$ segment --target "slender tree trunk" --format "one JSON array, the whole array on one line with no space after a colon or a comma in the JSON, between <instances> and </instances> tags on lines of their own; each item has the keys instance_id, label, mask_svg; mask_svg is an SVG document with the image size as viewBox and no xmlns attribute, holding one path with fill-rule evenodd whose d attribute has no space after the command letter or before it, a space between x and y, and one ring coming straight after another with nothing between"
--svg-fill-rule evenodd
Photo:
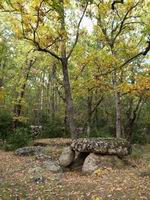
<instances>
[{"instance_id":1,"label":"slender tree trunk","mask_svg":"<svg viewBox=\"0 0 150 200\"><path fill-rule=\"evenodd\" d=\"M140 114L141 109L145 101L144 101L142 97L140 97L135 107L133 106L133 102L134 103L132 99L131 98L130 105L129 110L128 110L126 114L127 114L127 123L125 127L126 137L126 139L130 141L130 142L132 141L133 133L133 129L135 125L135 123L137 119Z\"/></svg>"},{"instance_id":2,"label":"slender tree trunk","mask_svg":"<svg viewBox=\"0 0 150 200\"><path fill-rule=\"evenodd\" d=\"M54 121L55 117L55 85L56 71L56 66L54 63L52 67L51 78L51 93L52 91L51 96L51 107L52 115L51 113L52 121Z\"/></svg>"},{"instance_id":3,"label":"slender tree trunk","mask_svg":"<svg viewBox=\"0 0 150 200\"><path fill-rule=\"evenodd\" d=\"M94 115L95 119L95 122L96 130L98 130L99 126L98 113L98 107L96 107L95 112L95 117ZM98 90L96 90L95 95L96 103L98 100Z\"/></svg>"},{"instance_id":4,"label":"slender tree trunk","mask_svg":"<svg viewBox=\"0 0 150 200\"><path fill-rule=\"evenodd\" d=\"M120 138L122 136L121 133L121 128L122 130L121 126L122 128L121 121L121 103L120 94L117 90L118 81L117 80L117 74L116 70L114 70L113 75L113 80L114 90L115 102L115 106L116 122L116 138ZM112 55L115 56L115 53L113 49L113 46L110 46L111 48Z\"/></svg>"},{"instance_id":5,"label":"slender tree trunk","mask_svg":"<svg viewBox=\"0 0 150 200\"><path fill-rule=\"evenodd\" d=\"M40 107L41 113L43 111L44 99L44 78L45 74L43 72L41 79L41 85L40 98Z\"/></svg>"},{"instance_id":6,"label":"slender tree trunk","mask_svg":"<svg viewBox=\"0 0 150 200\"><path fill-rule=\"evenodd\" d=\"M121 137L121 116L120 101L120 93L116 91L115 92L115 103L116 117L116 137L119 138Z\"/></svg>"},{"instance_id":7,"label":"slender tree trunk","mask_svg":"<svg viewBox=\"0 0 150 200\"><path fill-rule=\"evenodd\" d=\"M92 110L92 94L91 96L90 91L88 96L87 103L87 113L88 117L87 124L87 137L90 137L91 128L91 124Z\"/></svg>"},{"instance_id":8,"label":"slender tree trunk","mask_svg":"<svg viewBox=\"0 0 150 200\"><path fill-rule=\"evenodd\" d=\"M1 68L0 75L0 93L2 93L2 97L0 98L0 107L3 107L4 106L5 98L2 98L4 97L3 94L4 78L4 73L5 63L3 59L2 58L0 65L0 70Z\"/></svg>"},{"instance_id":9,"label":"slender tree trunk","mask_svg":"<svg viewBox=\"0 0 150 200\"><path fill-rule=\"evenodd\" d=\"M25 91L26 87L30 72L31 68L35 61L31 60L30 60L28 65L27 68L26 68L24 73L25 73L24 81L21 87L21 91L20 89L21 92L17 94L16 104L14 106L14 112L13 110L15 118L13 122L13 128L16 129L18 125L19 121L19 118L21 114L22 108L22 103L25 93Z\"/></svg>"}]
</instances>

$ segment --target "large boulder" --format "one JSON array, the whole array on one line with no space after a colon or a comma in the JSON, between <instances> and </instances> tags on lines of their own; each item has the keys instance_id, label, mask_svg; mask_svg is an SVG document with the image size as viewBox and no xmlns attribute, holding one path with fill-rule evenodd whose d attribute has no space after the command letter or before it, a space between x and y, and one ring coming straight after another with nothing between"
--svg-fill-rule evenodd
<instances>
[{"instance_id":1,"label":"large boulder","mask_svg":"<svg viewBox=\"0 0 150 200\"><path fill-rule=\"evenodd\" d=\"M69 147L65 147L59 159L60 165L64 167L66 167L70 165L73 161L75 157L75 152Z\"/></svg>"},{"instance_id":2,"label":"large boulder","mask_svg":"<svg viewBox=\"0 0 150 200\"><path fill-rule=\"evenodd\" d=\"M125 165L124 161L117 157L118 156L112 155L101 155L92 153L90 154L86 157L86 158L82 167L82 171L85 173L91 173L100 168L121 168L125 166Z\"/></svg>"},{"instance_id":3,"label":"large boulder","mask_svg":"<svg viewBox=\"0 0 150 200\"><path fill-rule=\"evenodd\" d=\"M131 147L130 143L125 140L126 139L106 138L82 138L74 140L73 141L71 145L72 150L85 153L85 152L90 153L97 153L103 155L114 155L121 156L119 157L125 156L131 153Z\"/></svg>"}]
</instances>

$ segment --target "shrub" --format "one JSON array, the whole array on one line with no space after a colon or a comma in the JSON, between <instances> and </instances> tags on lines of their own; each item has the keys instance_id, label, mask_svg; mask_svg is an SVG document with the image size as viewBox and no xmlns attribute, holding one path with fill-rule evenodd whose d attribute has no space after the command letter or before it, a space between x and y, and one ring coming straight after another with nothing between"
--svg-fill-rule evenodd
<instances>
[{"instance_id":1,"label":"shrub","mask_svg":"<svg viewBox=\"0 0 150 200\"><path fill-rule=\"evenodd\" d=\"M97 130L91 132L90 137L104 137L102 138L112 137L113 135L109 128L110 127L103 127L101 128L100 128Z\"/></svg>"},{"instance_id":2,"label":"shrub","mask_svg":"<svg viewBox=\"0 0 150 200\"><path fill-rule=\"evenodd\" d=\"M137 159L135 160L141 159L143 155L143 151L144 151L142 146L138 144L134 144L133 146L132 144L132 151L131 158L133 159Z\"/></svg>"},{"instance_id":3,"label":"shrub","mask_svg":"<svg viewBox=\"0 0 150 200\"><path fill-rule=\"evenodd\" d=\"M67 136L68 133L65 132L64 125L60 119L61 118L55 117L56 118L52 120L48 115L42 113L41 115L40 124L42 127L42 131L41 136L44 137L52 138L61 137Z\"/></svg>"},{"instance_id":4,"label":"shrub","mask_svg":"<svg viewBox=\"0 0 150 200\"><path fill-rule=\"evenodd\" d=\"M9 112L5 110L1 110L0 113L0 139L4 142L7 138L12 130L12 117L10 113L11 112Z\"/></svg>"},{"instance_id":5,"label":"shrub","mask_svg":"<svg viewBox=\"0 0 150 200\"><path fill-rule=\"evenodd\" d=\"M150 143L150 139L149 128L147 128L146 130L145 128L146 131L143 130L145 129L140 129L136 130L133 135L132 142L133 143L138 144L142 144L142 145Z\"/></svg>"},{"instance_id":6,"label":"shrub","mask_svg":"<svg viewBox=\"0 0 150 200\"><path fill-rule=\"evenodd\" d=\"M62 126L60 121L59 120L51 121L52 120L48 121L48 123L43 125L42 133L42 137L55 138L60 137L64 137L65 135L65 131L63 126Z\"/></svg>"},{"instance_id":7,"label":"shrub","mask_svg":"<svg viewBox=\"0 0 150 200\"><path fill-rule=\"evenodd\" d=\"M6 149L4 150L14 150L18 148L22 148L21 147L29 145L31 143L32 139L30 130L26 128L18 128L14 131L15 132L11 134L7 140L7 141L4 148Z\"/></svg>"}]
</instances>

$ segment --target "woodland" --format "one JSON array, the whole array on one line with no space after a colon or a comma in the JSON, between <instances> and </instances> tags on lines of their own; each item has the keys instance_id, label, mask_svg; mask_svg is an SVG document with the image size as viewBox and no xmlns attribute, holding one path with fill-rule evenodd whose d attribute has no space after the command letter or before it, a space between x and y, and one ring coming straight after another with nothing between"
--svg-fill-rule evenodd
<instances>
[{"instance_id":1,"label":"woodland","mask_svg":"<svg viewBox=\"0 0 150 200\"><path fill-rule=\"evenodd\" d=\"M148 200L150 196L150 120L150 0L0 0L0 200L19 200L24 199L51 200L55 199L74 200ZM99 168L93 173L84 176L79 168L73 166L71 169L67 168L74 159L77 152L92 153L96 156L97 149L103 142L107 144L108 161L106 167ZM121 163L121 153L127 157L125 168L114 168L109 164L113 154L117 155L115 162ZM58 160L63 163L66 158L66 152L59 158L63 148L71 144L71 141L75 141L67 152L67 159L73 159L63 169L58 164ZM14 154L15 149L25 147L25 151L30 148L39 152L30 156L20 156L22 150ZM117 147L115 153L113 144L110 148L111 137ZM104 153L105 144L97 153ZM104 159L104 155L91 159ZM129 156L131 144L133 152ZM44 148L44 154L38 153ZM122 150L118 149L122 144Z\"/></svg>"},{"instance_id":2,"label":"woodland","mask_svg":"<svg viewBox=\"0 0 150 200\"><path fill-rule=\"evenodd\" d=\"M122 137L134 142L143 142L148 140L148 133L150 126L150 103L149 99L150 91L150 70L149 66L150 62L149 52L150 48L150 27L149 23L150 17L149 12L150 8L150 4L149 0L128 1L114 1L84 0L80 1L62 0L34 0L30 1L18 0L0 0L0 53L1 51L0 60L1 64L0 75L0 107L1 111L0 115L2 127L1 136L4 140L7 136L7 133L19 127L42 126L42 130L41 137L69 137L73 138L82 137L106 136Z\"/></svg>"}]
</instances>

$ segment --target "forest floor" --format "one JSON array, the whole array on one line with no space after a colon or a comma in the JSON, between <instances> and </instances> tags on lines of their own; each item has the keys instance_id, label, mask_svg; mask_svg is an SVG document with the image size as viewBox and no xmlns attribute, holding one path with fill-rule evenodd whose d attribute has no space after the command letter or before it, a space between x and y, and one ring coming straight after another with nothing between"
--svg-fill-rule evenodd
<instances>
[{"instance_id":1,"label":"forest floor","mask_svg":"<svg viewBox=\"0 0 150 200\"><path fill-rule=\"evenodd\" d=\"M40 162L35 156L21 157L15 155L14 152L5 152L0 149L0 200L150 200L150 145L144 146L137 146L135 151L133 152L132 159L134 163L134 167L130 166L124 169L105 169L96 174L90 175L84 175L79 171L70 171L56 174L43 170L41 173L41 175L46 178L44 182L38 184L33 181L33 168L40 166ZM63 139L58 139L56 140L49 140L49 145L45 147L45 152L50 155L54 158L58 158L60 154L65 143ZM48 142L45 139L44 142Z\"/></svg>"}]
</instances>

